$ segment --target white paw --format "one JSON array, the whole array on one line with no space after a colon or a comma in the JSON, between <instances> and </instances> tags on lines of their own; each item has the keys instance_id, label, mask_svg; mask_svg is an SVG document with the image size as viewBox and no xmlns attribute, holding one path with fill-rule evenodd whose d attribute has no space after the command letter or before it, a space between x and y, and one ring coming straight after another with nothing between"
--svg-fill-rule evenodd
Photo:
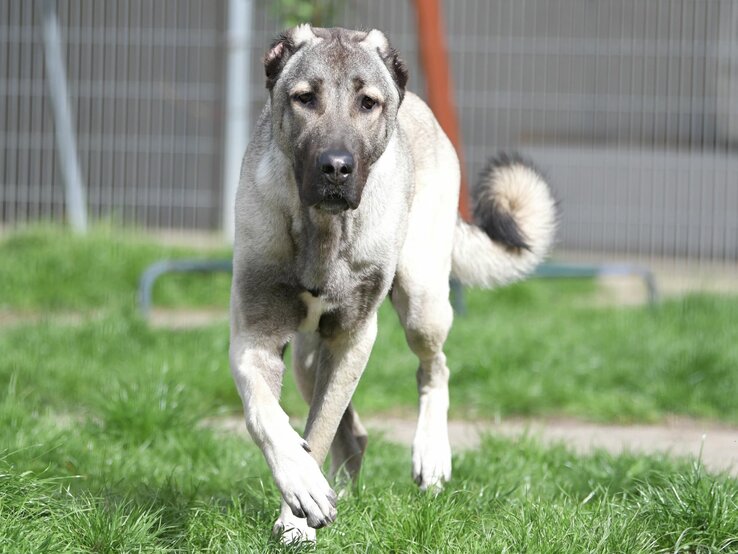
<instances>
[{"instance_id":1,"label":"white paw","mask_svg":"<svg viewBox=\"0 0 738 554\"><path fill-rule=\"evenodd\" d=\"M309 527L305 518L299 518L293 515L289 506L283 504L283 507L279 517L275 523L273 529L273 535L277 536L283 544L296 544L316 541L316 532L314 528Z\"/></svg>"},{"instance_id":2,"label":"white paw","mask_svg":"<svg viewBox=\"0 0 738 554\"><path fill-rule=\"evenodd\" d=\"M443 483L450 480L452 467L451 458L451 451L447 431L430 433L419 428L416 433L413 443L412 454L412 472L414 481L419 485L421 490L429 489L439 491L443 488Z\"/></svg>"},{"instance_id":3,"label":"white paw","mask_svg":"<svg viewBox=\"0 0 738 554\"><path fill-rule=\"evenodd\" d=\"M291 440L288 444L276 449L270 459L274 478L284 500L291 510L293 515L298 518L305 518L309 527L320 528L328 525L334 521L337 515L336 506L337 497L322 473L317 463L308 452L307 443L296 435L300 441Z\"/></svg>"}]
</instances>

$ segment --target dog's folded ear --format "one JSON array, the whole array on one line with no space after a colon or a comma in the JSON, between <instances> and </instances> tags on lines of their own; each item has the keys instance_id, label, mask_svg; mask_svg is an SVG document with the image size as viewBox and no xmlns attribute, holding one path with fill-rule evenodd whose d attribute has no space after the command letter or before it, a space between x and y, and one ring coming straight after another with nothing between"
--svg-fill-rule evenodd
<instances>
[{"instance_id":1,"label":"dog's folded ear","mask_svg":"<svg viewBox=\"0 0 738 554\"><path fill-rule=\"evenodd\" d=\"M400 96L400 103L403 100L406 87L409 76L407 67L404 61L400 58L398 52L393 48L391 48L387 56L383 58L395 80Z\"/></svg>"},{"instance_id":2,"label":"dog's folded ear","mask_svg":"<svg viewBox=\"0 0 738 554\"><path fill-rule=\"evenodd\" d=\"M297 26L282 33L272 44L264 58L264 62L266 77L266 87L271 91L279 77L282 70L291 56L302 46L307 42L313 39L317 38L312 28L309 24L303 24Z\"/></svg>"},{"instance_id":3,"label":"dog's folded ear","mask_svg":"<svg viewBox=\"0 0 738 554\"><path fill-rule=\"evenodd\" d=\"M408 72L406 64L400 57L397 51L392 47L384 34L376 28L367 33L362 42L371 48L376 49L382 59L388 68L398 89L401 103L404 96L408 79Z\"/></svg>"}]
</instances>

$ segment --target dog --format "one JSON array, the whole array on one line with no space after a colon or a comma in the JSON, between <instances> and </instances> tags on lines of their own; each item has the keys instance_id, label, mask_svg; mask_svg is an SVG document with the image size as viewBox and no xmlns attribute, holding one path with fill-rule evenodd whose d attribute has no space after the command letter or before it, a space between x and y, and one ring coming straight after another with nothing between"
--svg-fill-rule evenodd
<instances>
[{"instance_id":1,"label":"dog","mask_svg":"<svg viewBox=\"0 0 738 554\"><path fill-rule=\"evenodd\" d=\"M512 282L528 274L545 256L555 234L556 207L548 185L536 170L516 156L493 158L473 193L475 223L466 223L457 214L460 180L459 162L454 149L425 102L407 90L408 69L382 32L318 28L303 24L280 35L264 57L268 98L243 161L235 206L236 225L231 302L230 366L243 405L248 432L263 453L283 500L274 531L286 542L315 540L315 530L336 520L336 494L320 469L330 450L332 478L357 476L368 437L350 401L367 362L377 331L377 308L388 294L404 329L408 345L418 358L419 417L412 447L412 474L421 489L437 489L451 477L451 455L447 427L449 369L442 349L454 317L449 300L450 276L466 285L488 287ZM292 428L279 402L286 344L291 343L297 385L310 407L303 437Z\"/></svg>"}]
</instances>

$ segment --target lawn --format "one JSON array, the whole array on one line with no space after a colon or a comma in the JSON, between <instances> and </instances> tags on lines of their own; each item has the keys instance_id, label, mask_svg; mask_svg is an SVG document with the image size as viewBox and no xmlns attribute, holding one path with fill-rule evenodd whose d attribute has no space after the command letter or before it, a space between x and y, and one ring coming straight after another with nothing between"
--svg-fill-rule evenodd
<instances>
[{"instance_id":1,"label":"lawn","mask_svg":"<svg viewBox=\"0 0 738 554\"><path fill-rule=\"evenodd\" d=\"M566 416L613 422L655 421L674 414L738 423L738 296L693 295L665 302L653 310L647 307L603 308L590 300L598 291L592 280L532 281L494 291L466 291L467 313L456 320L446 347L451 373L451 410L455 417ZM206 414L218 409L237 410L241 407L227 368L228 333L226 324L176 331L150 328L136 313L135 298L138 279L146 265L164 257L226 257L229 252L205 252L157 246L140 238L105 229L84 240L55 230L39 230L13 235L0 242L0 313L47 314L75 312L88 315L72 326L55 323L53 317L42 323L12 326L0 333L0 379L16 375L18 387L29 400L43 406L78 399L82 408L87 394L110 387L133 386L159 378L185 388L192 408ZM356 403L361 412L412 411L416 407L415 358L410 352L391 306L386 302L380 313L380 333L369 365L357 392ZM228 307L229 274L165 275L155 289L155 305L173 308ZM294 416L306 413L289 376L285 388L284 405Z\"/></svg>"},{"instance_id":2,"label":"lawn","mask_svg":"<svg viewBox=\"0 0 738 554\"><path fill-rule=\"evenodd\" d=\"M278 496L259 452L244 440L200 425L204 418L239 412L239 403L227 366L228 330L224 323L190 330L151 329L134 310L137 279L145 265L161 257L222 257L228 254L155 246L142 238L108 228L81 239L55 229L37 229L0 238L0 313L43 314L46 320L0 326L0 552L74 551L87 552L188 551L260 552L283 549L267 537L278 508ZM651 456L576 455L561 447L543 447L533 436L511 441L488 436L481 448L455 457L454 480L438 498L419 493L411 482L408 450L372 439L361 482L340 504L337 524L319 533L320 552L738 552L738 481L705 472L698 462ZM549 282L535 281L492 292L468 291L466 315L458 318L446 349L452 371L452 411L456 417L571 416L603 421L656 421L672 413L738 423L738 341L736 297L695 296L669 301L656 308L599 308L591 301L597 286L589 281ZM416 402L413 361L390 306L382 306L379 340L355 400L360 413L411 412ZM166 276L154 292L156 305L183 308L228 306L228 275ZM288 412L299 416L306 412L289 380L283 398ZM70 322L53 314L82 314Z\"/></svg>"}]
</instances>

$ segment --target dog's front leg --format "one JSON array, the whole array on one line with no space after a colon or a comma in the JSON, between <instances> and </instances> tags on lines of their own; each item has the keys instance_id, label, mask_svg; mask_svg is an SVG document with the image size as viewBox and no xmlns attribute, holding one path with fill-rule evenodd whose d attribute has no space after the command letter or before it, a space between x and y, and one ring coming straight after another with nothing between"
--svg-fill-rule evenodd
<instances>
[{"instance_id":1,"label":"dog's front leg","mask_svg":"<svg viewBox=\"0 0 738 554\"><path fill-rule=\"evenodd\" d=\"M377 332L377 317L375 312L357 329L342 331L335 336L322 341L319 353L319 365L316 376L315 386L305 431L305 437L312 451L312 455L318 463L322 464L326 457L339 425L367 363Z\"/></svg>"},{"instance_id":2,"label":"dog's front leg","mask_svg":"<svg viewBox=\"0 0 738 554\"><path fill-rule=\"evenodd\" d=\"M231 343L231 368L244 408L247 427L253 439L263 452L282 497L295 516L307 518L308 526L316 528L323 527L336 518L336 496L322 473L318 464L310 454L310 447L289 424L288 417L278 403L283 367L280 351L281 345L269 345L267 341L239 337Z\"/></svg>"}]
</instances>

